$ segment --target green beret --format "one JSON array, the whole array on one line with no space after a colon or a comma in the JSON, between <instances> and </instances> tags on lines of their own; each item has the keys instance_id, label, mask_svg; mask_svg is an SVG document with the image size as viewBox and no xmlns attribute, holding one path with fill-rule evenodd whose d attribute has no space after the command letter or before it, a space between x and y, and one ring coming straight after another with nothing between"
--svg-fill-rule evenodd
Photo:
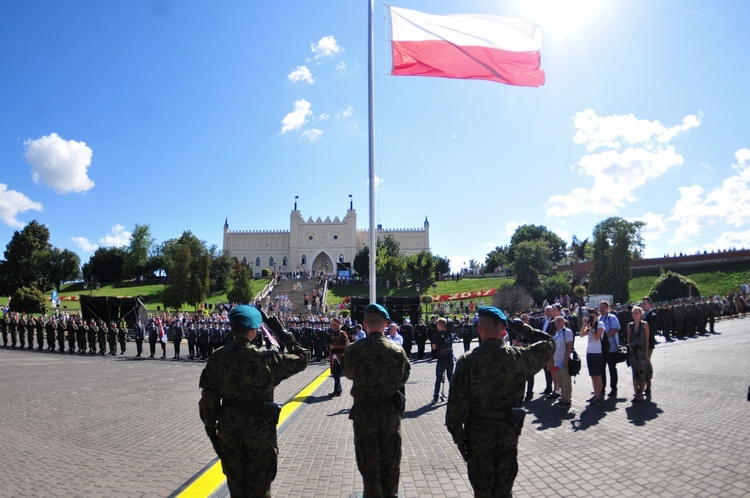
<instances>
[{"instance_id":1,"label":"green beret","mask_svg":"<svg viewBox=\"0 0 750 498\"><path fill-rule=\"evenodd\" d=\"M370 303L372 304L367 305L364 311L364 315L373 314L378 314L382 316L386 320L390 320L389 315L385 308L380 305L375 303Z\"/></svg>"},{"instance_id":2,"label":"green beret","mask_svg":"<svg viewBox=\"0 0 750 498\"><path fill-rule=\"evenodd\" d=\"M478 316L483 317L481 316L489 317L496 320L503 322L507 327L508 321L506 315L498 308L489 306L478 307L477 312Z\"/></svg>"},{"instance_id":3,"label":"green beret","mask_svg":"<svg viewBox=\"0 0 750 498\"><path fill-rule=\"evenodd\" d=\"M245 329L250 329L255 330L260 329L262 322L262 317L260 311L253 306L247 305L237 305L229 313L229 317L230 325Z\"/></svg>"}]
</instances>

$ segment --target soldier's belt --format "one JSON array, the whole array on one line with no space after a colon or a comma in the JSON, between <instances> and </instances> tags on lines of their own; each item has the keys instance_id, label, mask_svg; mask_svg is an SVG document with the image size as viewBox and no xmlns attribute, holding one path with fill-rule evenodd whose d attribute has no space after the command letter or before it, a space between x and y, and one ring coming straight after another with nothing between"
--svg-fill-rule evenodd
<instances>
[{"instance_id":1,"label":"soldier's belt","mask_svg":"<svg viewBox=\"0 0 750 498\"><path fill-rule=\"evenodd\" d=\"M246 402L233 400L223 399L222 402L222 406L236 409L252 415L262 415L263 411L263 402Z\"/></svg>"},{"instance_id":2,"label":"soldier's belt","mask_svg":"<svg viewBox=\"0 0 750 498\"><path fill-rule=\"evenodd\" d=\"M512 407L508 407L500 410L470 410L469 415L473 417L481 418L485 418L497 420L503 420L507 421L511 419L511 415L510 408Z\"/></svg>"}]
</instances>

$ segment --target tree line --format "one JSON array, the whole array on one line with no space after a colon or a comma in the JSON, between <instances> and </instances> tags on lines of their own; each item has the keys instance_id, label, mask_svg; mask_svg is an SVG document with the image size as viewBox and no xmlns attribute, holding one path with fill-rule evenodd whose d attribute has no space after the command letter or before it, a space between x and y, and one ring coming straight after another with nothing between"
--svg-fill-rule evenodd
<instances>
[{"instance_id":1,"label":"tree line","mask_svg":"<svg viewBox=\"0 0 750 498\"><path fill-rule=\"evenodd\" d=\"M141 283L165 283L162 302L167 309L179 309L184 305L197 305L205 301L209 293L226 292L240 302L251 301L250 282L252 278L248 269L227 253L199 239L188 230L179 237L157 244L147 224L136 224L127 247L102 247L97 249L87 262L82 265L79 256L72 251L53 247L50 243L50 230L34 219L22 229L14 232L4 251L4 258L0 263L0 293L11 296L11 309L15 311L44 312L48 300L44 295L53 288L59 292L62 283L82 279L87 287L129 280Z\"/></svg>"}]
</instances>

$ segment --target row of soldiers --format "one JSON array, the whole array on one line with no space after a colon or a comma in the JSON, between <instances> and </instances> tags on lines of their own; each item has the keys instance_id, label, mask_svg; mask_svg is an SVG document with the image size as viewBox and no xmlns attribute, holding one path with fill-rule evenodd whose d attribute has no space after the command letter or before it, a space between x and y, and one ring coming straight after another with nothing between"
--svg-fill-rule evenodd
<instances>
[{"instance_id":1,"label":"row of soldiers","mask_svg":"<svg viewBox=\"0 0 750 498\"><path fill-rule=\"evenodd\" d=\"M66 341L68 353L85 353L105 355L107 351L111 356L116 356L118 342L120 347L120 354L124 354L126 349L127 324L122 319L119 324L112 321L107 323L103 320L93 318L87 321L75 315L67 316L37 317L9 311L0 322L0 332L4 348L11 347L34 349L36 340L36 349L41 352L45 347L49 351L66 353Z\"/></svg>"}]
</instances>

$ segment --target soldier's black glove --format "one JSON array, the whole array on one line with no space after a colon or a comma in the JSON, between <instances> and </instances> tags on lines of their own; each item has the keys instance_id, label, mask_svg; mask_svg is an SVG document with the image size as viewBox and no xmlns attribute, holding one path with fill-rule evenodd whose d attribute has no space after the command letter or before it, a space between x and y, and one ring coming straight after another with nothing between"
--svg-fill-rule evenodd
<instances>
[{"instance_id":1,"label":"soldier's black glove","mask_svg":"<svg viewBox=\"0 0 750 498\"><path fill-rule=\"evenodd\" d=\"M272 332L277 339L283 344L288 351L291 351L297 347L297 341L291 333L284 329L277 317L273 316L269 318L261 309L260 311L263 321Z\"/></svg>"}]
</instances>

